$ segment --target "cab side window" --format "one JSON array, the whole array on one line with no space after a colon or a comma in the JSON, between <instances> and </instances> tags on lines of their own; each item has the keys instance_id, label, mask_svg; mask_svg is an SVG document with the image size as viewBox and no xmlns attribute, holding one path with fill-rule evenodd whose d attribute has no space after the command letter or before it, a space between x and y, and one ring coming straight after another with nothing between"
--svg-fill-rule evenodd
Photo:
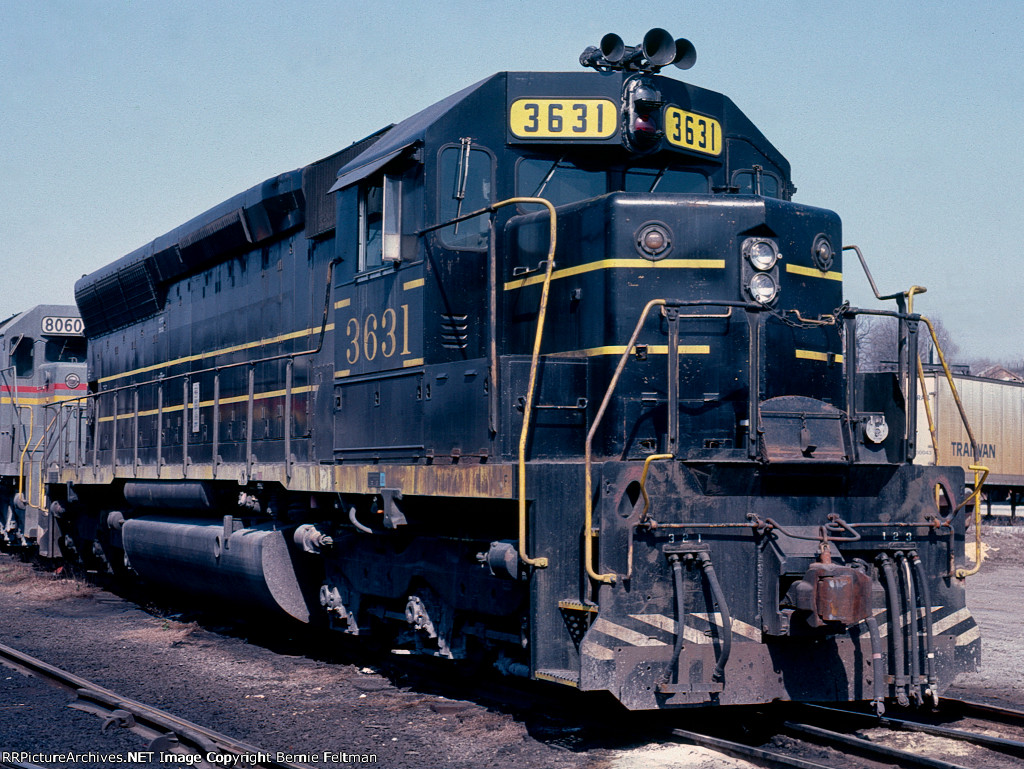
<instances>
[{"instance_id":1,"label":"cab side window","mask_svg":"<svg viewBox=\"0 0 1024 769\"><path fill-rule=\"evenodd\" d=\"M359 270L363 272L383 265L383 248L384 190L383 175L378 175L367 180L359 188Z\"/></svg>"},{"instance_id":2,"label":"cab side window","mask_svg":"<svg viewBox=\"0 0 1024 769\"><path fill-rule=\"evenodd\" d=\"M44 355L46 362L69 362L73 363L86 362L86 341L84 337L51 337L46 340Z\"/></svg>"},{"instance_id":3,"label":"cab side window","mask_svg":"<svg viewBox=\"0 0 1024 769\"><path fill-rule=\"evenodd\" d=\"M738 187L738 194L747 195L758 195L773 198L781 198L779 179L773 174L766 172L755 166L754 170L739 171L733 175L733 186Z\"/></svg>"},{"instance_id":4,"label":"cab side window","mask_svg":"<svg viewBox=\"0 0 1024 769\"><path fill-rule=\"evenodd\" d=\"M377 174L364 181L359 187L359 271L366 271L381 267L384 263L401 261L402 211L402 176L390 174Z\"/></svg>"},{"instance_id":5,"label":"cab side window","mask_svg":"<svg viewBox=\"0 0 1024 769\"><path fill-rule=\"evenodd\" d=\"M438 222L444 222L489 206L493 201L493 162L489 152L472 146L467 140L460 146L448 146L441 151L439 159L439 187ZM441 229L440 236L442 243L449 248L461 250L482 250L486 248L489 228L489 217L482 215L472 219Z\"/></svg>"},{"instance_id":6,"label":"cab side window","mask_svg":"<svg viewBox=\"0 0 1024 769\"><path fill-rule=\"evenodd\" d=\"M603 195L609 190L606 168L589 169L582 168L563 158L521 158L516 168L516 184L517 196L542 197L550 201L553 205L558 206Z\"/></svg>"},{"instance_id":7,"label":"cab side window","mask_svg":"<svg viewBox=\"0 0 1024 769\"><path fill-rule=\"evenodd\" d=\"M10 364L15 370L16 376L21 377L28 377L32 375L34 366L34 339L20 335L11 341L10 358Z\"/></svg>"}]
</instances>

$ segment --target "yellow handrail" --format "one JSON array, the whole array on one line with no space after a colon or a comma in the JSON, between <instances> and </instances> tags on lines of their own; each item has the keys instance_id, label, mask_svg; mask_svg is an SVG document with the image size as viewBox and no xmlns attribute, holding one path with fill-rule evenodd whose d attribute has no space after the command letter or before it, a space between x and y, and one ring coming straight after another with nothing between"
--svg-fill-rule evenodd
<instances>
[{"instance_id":1,"label":"yellow handrail","mask_svg":"<svg viewBox=\"0 0 1024 769\"><path fill-rule=\"evenodd\" d=\"M550 240L547 263L540 301L532 354L527 394L525 400L522 426L518 450L518 513L519 517L518 546L520 559L527 565L546 569L549 560L545 557L530 558L526 551L526 526L527 522L526 499L526 450L542 340L548 302L551 278L553 272L557 225L555 207L545 198L525 197L515 197L494 204L490 209L494 210L509 205L523 203L544 205L549 211Z\"/></svg>"},{"instance_id":2,"label":"yellow handrail","mask_svg":"<svg viewBox=\"0 0 1024 769\"><path fill-rule=\"evenodd\" d=\"M17 410L25 409L29 409L29 432L20 456L19 463L18 494L24 498L23 492L24 486L24 467L25 457L28 450L31 439L34 433L34 409L27 406L16 406Z\"/></svg>"},{"instance_id":3,"label":"yellow handrail","mask_svg":"<svg viewBox=\"0 0 1024 769\"><path fill-rule=\"evenodd\" d=\"M939 465L939 454L937 430L933 417L922 362L919 354L917 357L917 372L925 410L926 418L933 448L935 465Z\"/></svg>"},{"instance_id":4,"label":"yellow handrail","mask_svg":"<svg viewBox=\"0 0 1024 769\"><path fill-rule=\"evenodd\" d=\"M970 441L975 462L979 459L976 440L966 415L961 398L955 384L952 374L940 345L934 328L930 320L924 316L920 316L920 320L925 323L928 328L953 397L958 409L961 419Z\"/></svg>"},{"instance_id":5,"label":"yellow handrail","mask_svg":"<svg viewBox=\"0 0 1024 769\"><path fill-rule=\"evenodd\" d=\"M45 509L46 504L45 493L45 485L43 480L44 468L44 459L40 459L38 463L38 507L40 510ZM41 445L43 444L47 434L52 428L57 419L58 414L54 414L49 423L44 429L40 437L31 451L33 455L37 453ZM30 485L29 494L30 499L32 495L32 490Z\"/></svg>"},{"instance_id":6,"label":"yellow handrail","mask_svg":"<svg viewBox=\"0 0 1024 769\"><path fill-rule=\"evenodd\" d=\"M981 539L981 527L980 492L985 480L990 472L988 467L977 465L970 465L969 468L975 472L975 487L973 493L956 508L954 514L965 506L970 500L974 500L975 555L975 565L971 570L957 569L955 575L959 580L980 572L983 559L983 553ZM979 481L979 473L982 473Z\"/></svg>"},{"instance_id":7,"label":"yellow handrail","mask_svg":"<svg viewBox=\"0 0 1024 769\"><path fill-rule=\"evenodd\" d=\"M646 489L646 483L650 464L654 461L674 459L674 455L669 453L664 454L655 454L648 456L645 460L640 483L640 488L642 496L644 500L644 507L640 517L640 523L647 521L650 502Z\"/></svg>"},{"instance_id":8,"label":"yellow handrail","mask_svg":"<svg viewBox=\"0 0 1024 769\"><path fill-rule=\"evenodd\" d=\"M584 553L584 564L588 576L595 581L612 584L616 582L618 576L614 573L598 574L593 567L593 532L592 441L602 420L626 363L634 347L649 313L656 306L664 306L667 302L663 299L654 299L647 303L623 352L587 436L585 447L585 490Z\"/></svg>"}]
</instances>

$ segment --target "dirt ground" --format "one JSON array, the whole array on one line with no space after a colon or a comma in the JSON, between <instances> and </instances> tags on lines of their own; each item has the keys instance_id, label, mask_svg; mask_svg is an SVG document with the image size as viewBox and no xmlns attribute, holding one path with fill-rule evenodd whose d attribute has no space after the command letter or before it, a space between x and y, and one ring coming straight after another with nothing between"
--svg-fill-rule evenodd
<instances>
[{"instance_id":1,"label":"dirt ground","mask_svg":"<svg viewBox=\"0 0 1024 769\"><path fill-rule=\"evenodd\" d=\"M465 686L433 671L421 677L328 640L247 637L231 627L200 626L185 615L159 616L88 584L38 572L10 556L0 556L0 642L20 649L125 695L213 727L265 750L301 754L296 761L313 766L332 766L375 757L375 765L398 769L433 767L479 769L533 766L552 769L741 769L750 765L699 748L654 744L605 704L565 699L561 687L553 687L550 697L522 697L498 684L488 696L464 699ZM1018 586L1024 550L1024 527L985 526L986 560L980 573L968 579L968 601L983 632L983 662L980 672L962 676L951 695L1024 706L1024 607ZM101 756L147 749L145 740L118 727L100 731L100 720L65 706L73 697L7 668L0 668L0 751L95 752L93 763L49 761L47 767L91 766L100 769L120 765ZM567 718L566 712L593 707L594 711ZM602 709L615 718L602 722Z\"/></svg>"}]
</instances>

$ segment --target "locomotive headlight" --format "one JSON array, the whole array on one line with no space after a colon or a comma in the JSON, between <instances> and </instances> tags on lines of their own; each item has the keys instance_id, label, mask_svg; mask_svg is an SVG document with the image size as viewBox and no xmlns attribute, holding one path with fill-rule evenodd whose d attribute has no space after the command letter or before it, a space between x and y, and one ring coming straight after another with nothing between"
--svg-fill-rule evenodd
<instances>
[{"instance_id":1,"label":"locomotive headlight","mask_svg":"<svg viewBox=\"0 0 1024 769\"><path fill-rule=\"evenodd\" d=\"M748 284L748 291L753 299L762 304L770 304L776 297L778 293L778 285L772 276L766 273L761 272L753 275Z\"/></svg>"},{"instance_id":2,"label":"locomotive headlight","mask_svg":"<svg viewBox=\"0 0 1024 769\"><path fill-rule=\"evenodd\" d=\"M774 241L763 238L747 238L742 245L743 255L756 270L767 271L773 267L780 257L778 247Z\"/></svg>"}]
</instances>

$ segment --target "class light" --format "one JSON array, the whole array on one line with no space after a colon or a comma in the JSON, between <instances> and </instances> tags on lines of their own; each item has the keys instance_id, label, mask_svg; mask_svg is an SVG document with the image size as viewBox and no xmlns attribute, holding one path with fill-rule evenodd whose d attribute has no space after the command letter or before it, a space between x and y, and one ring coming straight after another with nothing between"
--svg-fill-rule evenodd
<instances>
[{"instance_id":1,"label":"class light","mask_svg":"<svg viewBox=\"0 0 1024 769\"><path fill-rule=\"evenodd\" d=\"M812 246L812 257L815 264L819 269L826 272L831 269L834 262L835 252L827 235L823 234L819 234L816 238Z\"/></svg>"},{"instance_id":2,"label":"class light","mask_svg":"<svg viewBox=\"0 0 1024 769\"><path fill-rule=\"evenodd\" d=\"M663 134L659 119L665 102L661 94L644 76L634 75L624 83L624 103L625 107L624 122L626 129L623 136L623 141L630 150L636 152L649 152L657 147Z\"/></svg>"},{"instance_id":3,"label":"class light","mask_svg":"<svg viewBox=\"0 0 1024 769\"><path fill-rule=\"evenodd\" d=\"M667 255L671 247L671 233L667 226L656 222L651 222L642 226L636 233L636 245L641 256L652 261L658 260Z\"/></svg>"}]
</instances>

